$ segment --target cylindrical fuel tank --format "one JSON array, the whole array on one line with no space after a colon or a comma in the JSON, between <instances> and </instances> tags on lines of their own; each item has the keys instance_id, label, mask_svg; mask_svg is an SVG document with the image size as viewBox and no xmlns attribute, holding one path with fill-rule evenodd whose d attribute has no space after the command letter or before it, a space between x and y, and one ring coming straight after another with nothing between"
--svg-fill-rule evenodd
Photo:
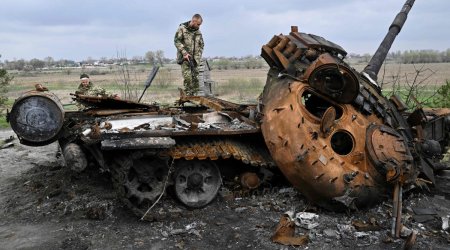
<instances>
[{"instance_id":1,"label":"cylindrical fuel tank","mask_svg":"<svg viewBox=\"0 0 450 250\"><path fill-rule=\"evenodd\" d=\"M60 101L53 93L47 92L30 91L25 93L16 100L8 117L11 127L18 136L22 144L33 146L40 146L49 144L57 140L60 131L63 125L64 119L64 110Z\"/></svg>"}]
</instances>

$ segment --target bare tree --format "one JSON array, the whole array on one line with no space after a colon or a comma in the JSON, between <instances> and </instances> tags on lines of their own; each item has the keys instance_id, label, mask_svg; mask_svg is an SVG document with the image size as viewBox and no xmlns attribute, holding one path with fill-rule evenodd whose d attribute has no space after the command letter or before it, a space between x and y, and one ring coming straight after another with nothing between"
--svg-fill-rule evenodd
<instances>
[{"instance_id":1,"label":"bare tree","mask_svg":"<svg viewBox=\"0 0 450 250\"><path fill-rule=\"evenodd\" d=\"M156 56L155 52L151 51L147 51L149 52L146 52L145 57L148 62L153 65L157 64L156 63Z\"/></svg>"},{"instance_id":2,"label":"bare tree","mask_svg":"<svg viewBox=\"0 0 450 250\"><path fill-rule=\"evenodd\" d=\"M157 50L155 53L155 57L158 64L162 67L164 66L164 51L161 50Z\"/></svg>"},{"instance_id":3,"label":"bare tree","mask_svg":"<svg viewBox=\"0 0 450 250\"><path fill-rule=\"evenodd\" d=\"M45 66L45 62L41 60L34 58L35 59L31 59L29 63L32 67L34 69L41 69Z\"/></svg>"},{"instance_id":4,"label":"bare tree","mask_svg":"<svg viewBox=\"0 0 450 250\"><path fill-rule=\"evenodd\" d=\"M139 97L139 93L138 84L135 84L140 82L139 76L136 71L132 70L129 65L125 63L127 60L125 52L121 52L117 51L117 60L125 62L120 63L116 72L115 82L121 90L121 98L127 100L137 101Z\"/></svg>"},{"instance_id":5,"label":"bare tree","mask_svg":"<svg viewBox=\"0 0 450 250\"><path fill-rule=\"evenodd\" d=\"M414 72L410 73L405 73L402 77L401 73L401 69L400 65L396 74L392 75L392 94L395 94L399 96L404 100L406 105L411 109L415 109L417 105L424 106L429 106L433 105L433 100L437 93L436 87L430 89L430 85L428 81L436 72L429 68L425 68L425 65L423 65L419 68L414 65Z\"/></svg>"},{"instance_id":6,"label":"bare tree","mask_svg":"<svg viewBox=\"0 0 450 250\"><path fill-rule=\"evenodd\" d=\"M54 65L54 59L51 57L49 56L44 58L45 64L46 67L50 67Z\"/></svg>"}]
</instances>

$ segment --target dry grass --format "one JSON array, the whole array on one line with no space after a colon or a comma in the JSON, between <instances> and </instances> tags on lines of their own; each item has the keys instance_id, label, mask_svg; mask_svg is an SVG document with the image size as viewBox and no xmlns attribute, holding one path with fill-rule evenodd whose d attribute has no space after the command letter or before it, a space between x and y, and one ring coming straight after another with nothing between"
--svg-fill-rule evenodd
<instances>
[{"instance_id":1,"label":"dry grass","mask_svg":"<svg viewBox=\"0 0 450 250\"><path fill-rule=\"evenodd\" d=\"M389 63L382 66L378 75L379 83L383 80L384 75L384 82L388 87L392 83L392 79L398 75L404 79L406 73L409 77L414 75L416 71L423 67L423 76L431 76L426 80L427 84L436 86L440 86L445 84L446 80L450 80L450 63L441 63L419 64L414 65L412 64L403 64ZM364 64L357 64L352 66L358 71L363 70L366 65Z\"/></svg>"},{"instance_id":2,"label":"dry grass","mask_svg":"<svg viewBox=\"0 0 450 250\"><path fill-rule=\"evenodd\" d=\"M243 69L215 70L211 71L211 77L216 83L216 90L220 98L236 102L254 102L256 98L262 91L266 78L268 67L261 69ZM82 69L72 69L68 76L67 70L38 72L27 75L16 74L13 82L11 86L9 95L11 99L15 99L25 90L33 89L35 83L43 83L62 100L63 103L70 103L71 99L69 93L73 93L76 89L79 83L79 75ZM173 104L179 95L177 88L183 88L180 66L176 65L169 65L165 67L170 72L168 78L171 80L156 78L152 85L147 91L143 98L143 102L157 102L163 104ZM85 69L82 71L89 73L95 70L97 74L91 76L92 81L96 84L105 88L109 91L115 93L121 93L120 75L118 70L120 66L115 66L115 68L105 68ZM440 86L450 79L450 63L436 63L434 64L426 64L423 69L428 69L425 74L436 72L427 80L427 84ZM403 78L405 74L413 75L415 71L414 66L410 64L386 64L386 68L382 67L379 76L380 81L384 78L385 86L389 89L389 82L392 81L392 77L400 74ZM143 85L152 67L146 65L129 67L130 73L131 85L140 94L143 89ZM351 65L358 71L363 69L365 65L361 64ZM416 65L417 69L423 65Z\"/></svg>"}]
</instances>

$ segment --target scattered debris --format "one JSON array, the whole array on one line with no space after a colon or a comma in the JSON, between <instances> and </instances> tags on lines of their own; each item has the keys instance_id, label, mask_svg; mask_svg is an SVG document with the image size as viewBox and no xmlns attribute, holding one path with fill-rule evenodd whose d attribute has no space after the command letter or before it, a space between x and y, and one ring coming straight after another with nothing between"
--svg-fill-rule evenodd
<instances>
[{"instance_id":1,"label":"scattered debris","mask_svg":"<svg viewBox=\"0 0 450 250\"><path fill-rule=\"evenodd\" d=\"M426 208L413 208L414 213L413 217L414 221L421 223L429 221L434 219L434 216L437 215L435 210L434 209Z\"/></svg>"},{"instance_id":2,"label":"scattered debris","mask_svg":"<svg viewBox=\"0 0 450 250\"><path fill-rule=\"evenodd\" d=\"M319 217L317 214L308 212L300 212L295 215L295 223L296 225L309 230L310 229L312 229L318 226L317 220Z\"/></svg>"},{"instance_id":3,"label":"scattered debris","mask_svg":"<svg viewBox=\"0 0 450 250\"><path fill-rule=\"evenodd\" d=\"M284 213L281 217L274 234L271 238L273 242L285 245L294 246L302 246L307 244L309 240L309 238L307 235L295 236L295 222L291 219L289 215L285 214Z\"/></svg>"},{"instance_id":4,"label":"scattered debris","mask_svg":"<svg viewBox=\"0 0 450 250\"><path fill-rule=\"evenodd\" d=\"M8 143L6 143L1 146L0 149L4 149L7 148L15 146L14 145L14 143L12 142Z\"/></svg>"},{"instance_id":5,"label":"scattered debris","mask_svg":"<svg viewBox=\"0 0 450 250\"><path fill-rule=\"evenodd\" d=\"M449 216L440 217L442 218L442 230L447 231L449 228Z\"/></svg>"},{"instance_id":6,"label":"scattered debris","mask_svg":"<svg viewBox=\"0 0 450 250\"><path fill-rule=\"evenodd\" d=\"M261 181L257 174L252 172L246 172L242 174L241 173L240 180L241 186L245 189L254 189L258 188L261 182Z\"/></svg>"},{"instance_id":7,"label":"scattered debris","mask_svg":"<svg viewBox=\"0 0 450 250\"><path fill-rule=\"evenodd\" d=\"M352 234L355 229L352 225L338 224L337 227L339 231L340 234L343 235L348 235Z\"/></svg>"},{"instance_id":8,"label":"scattered debris","mask_svg":"<svg viewBox=\"0 0 450 250\"><path fill-rule=\"evenodd\" d=\"M328 238L338 239L340 238L338 232L336 230L332 229L327 228L329 229L323 229L323 234Z\"/></svg>"},{"instance_id":9,"label":"scattered debris","mask_svg":"<svg viewBox=\"0 0 450 250\"><path fill-rule=\"evenodd\" d=\"M364 237L369 236L369 234L365 232L355 232L354 234L356 238L360 238Z\"/></svg>"},{"instance_id":10,"label":"scattered debris","mask_svg":"<svg viewBox=\"0 0 450 250\"><path fill-rule=\"evenodd\" d=\"M405 250L411 250L413 247L416 241L417 237L417 233L416 231L412 231L406 240L403 248Z\"/></svg>"},{"instance_id":11,"label":"scattered debris","mask_svg":"<svg viewBox=\"0 0 450 250\"><path fill-rule=\"evenodd\" d=\"M378 231L382 229L379 224L378 224L374 218L372 218L367 222L359 220L354 220L352 221L352 225L354 226L357 231Z\"/></svg>"},{"instance_id":12,"label":"scattered debris","mask_svg":"<svg viewBox=\"0 0 450 250\"><path fill-rule=\"evenodd\" d=\"M3 149L7 148L15 146L14 145L13 140L14 142L15 138L12 134L9 138L5 139L2 141L0 141L0 149Z\"/></svg>"},{"instance_id":13,"label":"scattered debris","mask_svg":"<svg viewBox=\"0 0 450 250\"><path fill-rule=\"evenodd\" d=\"M410 229L403 225L400 231L400 235L399 236L403 238L405 238L409 236L410 236L413 231L413 230Z\"/></svg>"}]
</instances>

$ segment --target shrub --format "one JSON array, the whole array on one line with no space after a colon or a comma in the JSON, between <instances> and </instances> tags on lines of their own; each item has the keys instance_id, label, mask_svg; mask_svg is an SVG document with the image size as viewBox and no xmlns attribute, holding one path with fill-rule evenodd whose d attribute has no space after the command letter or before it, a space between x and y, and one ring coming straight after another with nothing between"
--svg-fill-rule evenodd
<instances>
[{"instance_id":1,"label":"shrub","mask_svg":"<svg viewBox=\"0 0 450 250\"><path fill-rule=\"evenodd\" d=\"M436 91L436 95L433 101L433 103L435 107L450 108L450 80L447 80L445 85L443 85Z\"/></svg>"},{"instance_id":2,"label":"shrub","mask_svg":"<svg viewBox=\"0 0 450 250\"><path fill-rule=\"evenodd\" d=\"M7 95L8 90L8 86L12 80L13 78L13 77L9 75L7 71L4 69L0 69L0 111L2 111L6 102L8 99L6 93Z\"/></svg>"}]
</instances>

